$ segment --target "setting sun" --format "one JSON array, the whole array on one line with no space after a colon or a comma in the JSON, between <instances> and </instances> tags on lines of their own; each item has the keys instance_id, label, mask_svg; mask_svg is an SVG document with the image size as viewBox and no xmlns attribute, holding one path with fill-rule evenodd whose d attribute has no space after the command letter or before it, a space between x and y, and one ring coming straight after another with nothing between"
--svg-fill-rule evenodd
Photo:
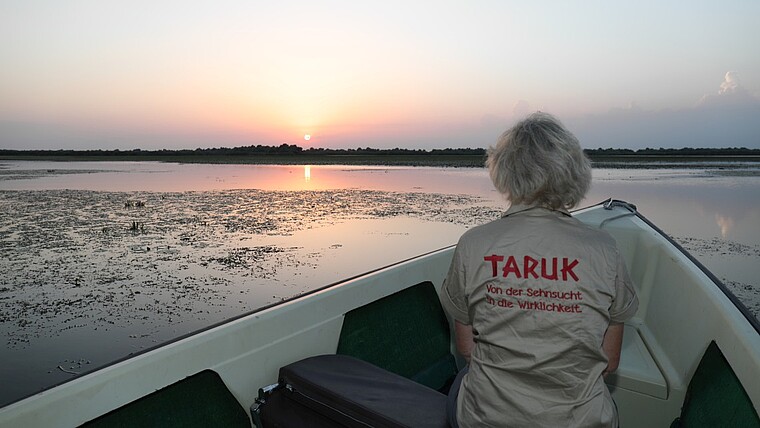
<instances>
[{"instance_id":1,"label":"setting sun","mask_svg":"<svg viewBox=\"0 0 760 428\"><path fill-rule=\"evenodd\" d=\"M305 134L303 138L304 138L305 141L309 141L311 139L311 135L309 134Z\"/></svg>"}]
</instances>

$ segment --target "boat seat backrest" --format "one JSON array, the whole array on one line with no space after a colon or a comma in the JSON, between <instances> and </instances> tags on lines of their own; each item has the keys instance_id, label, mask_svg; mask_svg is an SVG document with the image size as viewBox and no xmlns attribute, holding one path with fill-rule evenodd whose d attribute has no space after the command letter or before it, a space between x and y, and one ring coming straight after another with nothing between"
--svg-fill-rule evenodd
<instances>
[{"instance_id":1,"label":"boat seat backrest","mask_svg":"<svg viewBox=\"0 0 760 428\"><path fill-rule=\"evenodd\" d=\"M214 426L237 427L251 427L250 421L246 411L234 397L216 371L204 370L121 407L82 425L87 428L114 427L205 427Z\"/></svg>"},{"instance_id":2,"label":"boat seat backrest","mask_svg":"<svg viewBox=\"0 0 760 428\"><path fill-rule=\"evenodd\" d=\"M345 316L336 353L355 357L439 391L446 391L457 372L456 361L451 353L449 324L440 302L434 286L431 282L423 282L348 312Z\"/></svg>"},{"instance_id":3,"label":"boat seat backrest","mask_svg":"<svg viewBox=\"0 0 760 428\"><path fill-rule=\"evenodd\" d=\"M748 396L740 381L723 355L716 342L712 341L705 352L689 385L680 417L673 422L671 428L692 427L714 427L721 426L744 427L760 427L760 420L751 400Z\"/></svg>"}]
</instances>

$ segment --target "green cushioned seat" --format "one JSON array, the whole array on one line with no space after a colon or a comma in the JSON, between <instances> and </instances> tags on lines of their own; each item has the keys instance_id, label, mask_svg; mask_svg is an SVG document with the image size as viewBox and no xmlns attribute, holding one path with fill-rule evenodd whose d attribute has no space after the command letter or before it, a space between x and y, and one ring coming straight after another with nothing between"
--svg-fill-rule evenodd
<instances>
[{"instance_id":1,"label":"green cushioned seat","mask_svg":"<svg viewBox=\"0 0 760 428\"><path fill-rule=\"evenodd\" d=\"M215 426L232 427L250 427L251 423L245 410L227 388L218 374L210 370L205 370L123 406L83 425L88 428L121 427L211 427Z\"/></svg>"},{"instance_id":2,"label":"green cushioned seat","mask_svg":"<svg viewBox=\"0 0 760 428\"><path fill-rule=\"evenodd\" d=\"M457 373L456 362L450 351L450 333L448 321L440 304L434 285L430 282L424 282L346 313L339 341L337 353L352 356L363 360L442 392L446 392L451 381Z\"/></svg>"},{"instance_id":3,"label":"green cushioned seat","mask_svg":"<svg viewBox=\"0 0 760 428\"><path fill-rule=\"evenodd\" d=\"M705 352L692 379L689 384L681 415L671 424L671 428L692 427L732 427L755 428L760 427L760 419L751 401L741 383L720 350L716 343L712 341ZM758 379L748 379L749 382L756 382Z\"/></svg>"}]
</instances>

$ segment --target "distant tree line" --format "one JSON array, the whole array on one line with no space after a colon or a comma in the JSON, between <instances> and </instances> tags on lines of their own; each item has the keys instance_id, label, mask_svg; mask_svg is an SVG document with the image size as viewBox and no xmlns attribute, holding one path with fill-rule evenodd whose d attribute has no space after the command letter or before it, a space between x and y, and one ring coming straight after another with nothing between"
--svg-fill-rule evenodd
<instances>
[{"instance_id":1,"label":"distant tree line","mask_svg":"<svg viewBox=\"0 0 760 428\"><path fill-rule=\"evenodd\" d=\"M123 150L4 150L0 150L0 157L52 157L105 158L109 157L130 158L148 157L153 158L169 157L220 156L296 156L300 155L317 156L383 155L400 156L450 155L455 156L485 156L486 150L482 148L411 149L399 148L388 149L362 148L351 149L305 148L285 143L278 146L253 145L229 148L223 147L216 148L141 150L143 149ZM659 148L631 149L615 149L611 148L585 149L585 153L592 158L614 156L760 156L760 149L736 148L687 148L676 149Z\"/></svg>"},{"instance_id":2,"label":"distant tree line","mask_svg":"<svg viewBox=\"0 0 760 428\"><path fill-rule=\"evenodd\" d=\"M54 156L101 157L116 156L121 157L164 156L168 157L185 156L206 156L223 155L227 156L246 155L383 155L485 155L485 149L476 148L438 149L427 150L423 149L405 149L401 148L385 149L366 148L346 149L313 148L304 149L298 146L284 143L278 146L253 145L229 148L224 147L170 150L169 149L151 150L134 149L130 150L100 150L0 150L0 156Z\"/></svg>"},{"instance_id":3,"label":"distant tree line","mask_svg":"<svg viewBox=\"0 0 760 428\"><path fill-rule=\"evenodd\" d=\"M693 148L687 147L685 148L647 148L635 150L629 149L615 149L611 148L589 149L584 149L584 151L589 157L608 156L623 156L627 155L644 156L652 155L663 156L756 156L760 155L760 149L751 149L743 147L739 148Z\"/></svg>"}]
</instances>

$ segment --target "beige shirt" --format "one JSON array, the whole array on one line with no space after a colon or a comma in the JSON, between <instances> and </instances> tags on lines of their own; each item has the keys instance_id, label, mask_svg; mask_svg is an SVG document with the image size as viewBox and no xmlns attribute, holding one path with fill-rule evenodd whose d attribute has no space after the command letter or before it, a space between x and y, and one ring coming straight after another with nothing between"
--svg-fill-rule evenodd
<instances>
[{"instance_id":1,"label":"beige shirt","mask_svg":"<svg viewBox=\"0 0 760 428\"><path fill-rule=\"evenodd\" d=\"M472 355L469 373L464 377L458 400L458 420L461 427L518 426L608 427L617 423L616 410L602 377L608 361L602 349L603 337L610 322L620 323L632 318L638 307L638 298L614 240L608 233L585 225L565 212L516 205L510 208L503 218L469 230L460 238L442 293L442 304L456 320L473 328L476 343Z\"/></svg>"}]
</instances>

